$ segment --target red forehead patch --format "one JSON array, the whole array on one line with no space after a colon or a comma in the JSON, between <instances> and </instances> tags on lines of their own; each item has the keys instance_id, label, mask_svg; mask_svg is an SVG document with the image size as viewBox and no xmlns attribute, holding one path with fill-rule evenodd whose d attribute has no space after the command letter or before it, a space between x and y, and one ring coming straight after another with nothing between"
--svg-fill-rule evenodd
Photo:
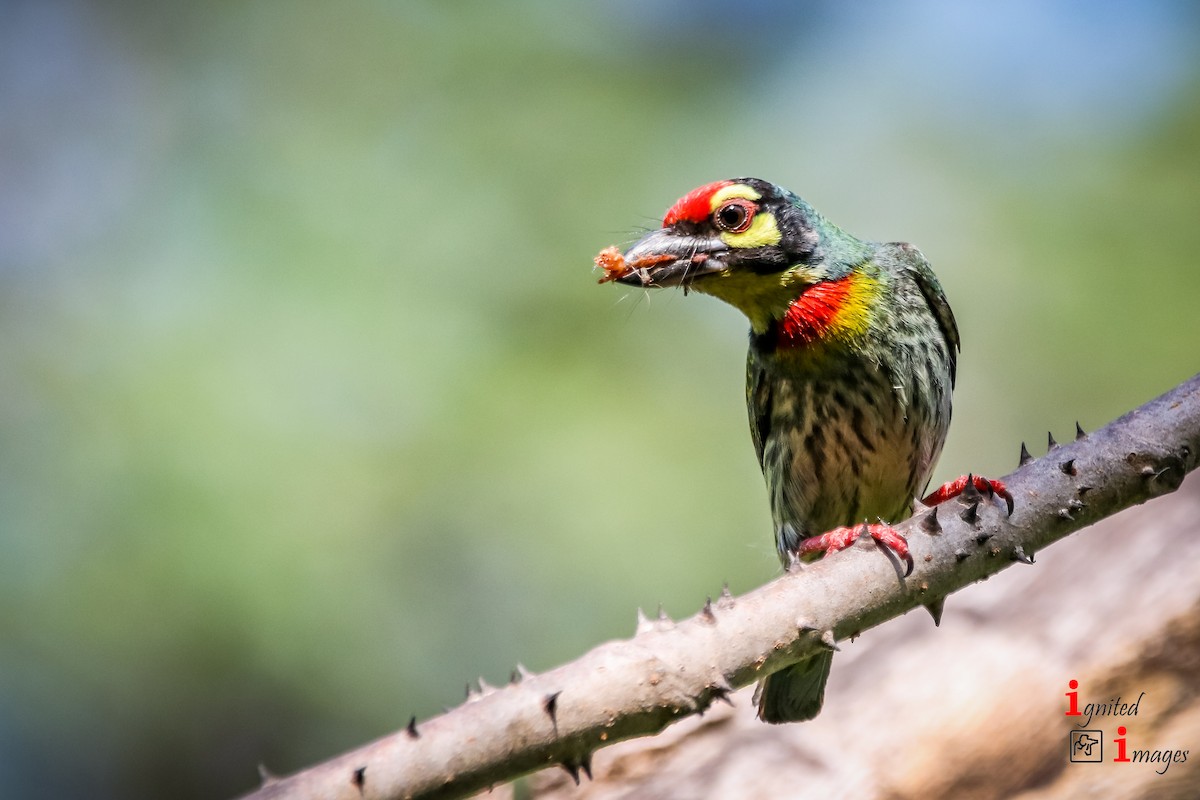
<instances>
[{"instance_id":1,"label":"red forehead patch","mask_svg":"<svg viewBox=\"0 0 1200 800\"><path fill-rule=\"evenodd\" d=\"M711 183L693 190L677 201L667 212L663 220L663 228L672 225L682 220L697 223L704 221L711 212L711 198L714 193L733 184L731 180L724 180Z\"/></svg>"}]
</instances>

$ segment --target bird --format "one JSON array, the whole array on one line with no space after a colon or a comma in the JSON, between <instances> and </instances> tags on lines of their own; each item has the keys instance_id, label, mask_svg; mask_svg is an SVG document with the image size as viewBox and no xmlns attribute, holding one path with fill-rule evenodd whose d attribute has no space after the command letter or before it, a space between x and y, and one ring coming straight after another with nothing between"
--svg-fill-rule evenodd
<instances>
[{"instance_id":1,"label":"bird","mask_svg":"<svg viewBox=\"0 0 1200 800\"><path fill-rule=\"evenodd\" d=\"M940 283L924 255L912 244L867 242L835 226L798 195L765 180L749 177L715 181L688 192L668 209L660 227L647 232L622 254L612 247L596 259L608 280L639 287L676 287L717 298L743 312L750 324L746 374L746 399L751 433L771 508L776 550L783 565L828 557L867 534L905 561L910 575L913 563L905 538L889 525L910 516L913 501L925 491L949 430L960 340L956 320ZM785 667L761 680L755 699L759 718L768 723L805 721L820 713L833 653L826 651ZM1012 512L1012 497L1001 482L970 474L950 482L924 498L927 506L945 501L970 487L1003 498Z\"/></svg>"}]
</instances>

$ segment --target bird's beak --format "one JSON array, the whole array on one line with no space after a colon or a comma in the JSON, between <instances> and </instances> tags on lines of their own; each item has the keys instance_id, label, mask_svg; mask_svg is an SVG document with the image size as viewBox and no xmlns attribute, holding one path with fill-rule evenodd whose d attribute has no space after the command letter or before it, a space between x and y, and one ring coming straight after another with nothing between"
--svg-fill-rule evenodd
<instances>
[{"instance_id":1,"label":"bird's beak","mask_svg":"<svg viewBox=\"0 0 1200 800\"><path fill-rule=\"evenodd\" d=\"M688 286L696 279L727 269L723 257L729 248L719 239L681 234L668 228L653 230L637 242L623 256L629 271L616 281L633 286Z\"/></svg>"}]
</instances>

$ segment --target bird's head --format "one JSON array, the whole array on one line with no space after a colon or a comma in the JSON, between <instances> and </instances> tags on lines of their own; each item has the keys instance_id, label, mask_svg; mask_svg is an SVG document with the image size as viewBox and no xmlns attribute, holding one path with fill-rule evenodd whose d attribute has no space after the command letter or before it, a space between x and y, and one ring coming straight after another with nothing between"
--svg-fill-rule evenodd
<instances>
[{"instance_id":1,"label":"bird's head","mask_svg":"<svg viewBox=\"0 0 1200 800\"><path fill-rule=\"evenodd\" d=\"M629 270L616 280L632 286L678 286L714 296L740 309L749 318L753 331L761 333L786 315L793 302L811 286L844 279L869 257L870 246L836 228L799 197L767 181L749 177L713 182L689 192L667 211L661 227L645 235L625 252L624 261Z\"/></svg>"}]
</instances>

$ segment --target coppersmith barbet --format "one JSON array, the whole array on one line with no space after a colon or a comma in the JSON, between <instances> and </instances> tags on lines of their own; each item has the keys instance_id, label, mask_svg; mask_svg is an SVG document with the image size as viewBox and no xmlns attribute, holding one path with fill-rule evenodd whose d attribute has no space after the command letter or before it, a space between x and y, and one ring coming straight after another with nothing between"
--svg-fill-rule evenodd
<instances>
[{"instance_id":1,"label":"coppersmith barbet","mask_svg":"<svg viewBox=\"0 0 1200 800\"><path fill-rule=\"evenodd\" d=\"M811 559L846 548L864 531L912 565L906 541L887 524L908 517L913 499L925 490L948 431L960 336L945 294L925 257L912 244L863 242L830 223L801 198L765 180L740 178L709 183L685 195L667 211L661 227L645 235L621 256L614 248L597 258L609 279L636 286L677 286L721 299L743 312L750 322L746 393L752 440L765 478L778 554L785 565L795 558ZM820 711L833 653L827 651L766 677L757 696L759 717L773 723L811 719ZM924 500L938 503L962 491L969 481L982 491L1000 494L1011 507L1012 499L1000 482L968 477L947 484Z\"/></svg>"}]
</instances>

